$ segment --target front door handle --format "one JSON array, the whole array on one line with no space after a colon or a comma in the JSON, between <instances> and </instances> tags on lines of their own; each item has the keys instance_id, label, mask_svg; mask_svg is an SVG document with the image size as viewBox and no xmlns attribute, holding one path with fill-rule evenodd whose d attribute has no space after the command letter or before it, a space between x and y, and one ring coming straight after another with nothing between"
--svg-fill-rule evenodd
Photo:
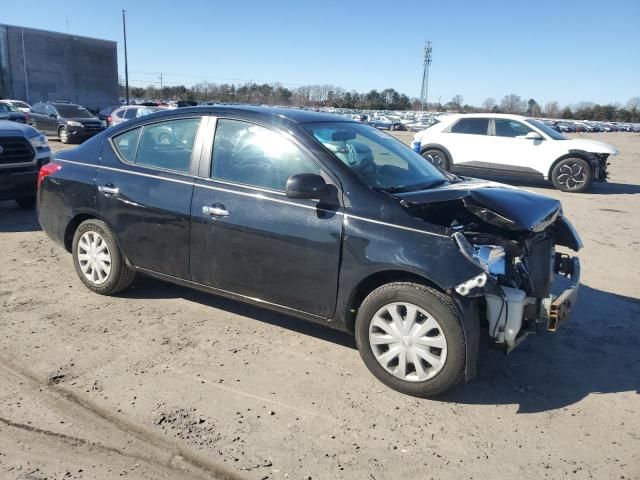
<instances>
[{"instance_id":1,"label":"front door handle","mask_svg":"<svg viewBox=\"0 0 640 480\"><path fill-rule=\"evenodd\" d=\"M116 195L120 192L118 188L113 186L113 185L103 185L99 186L98 187L98 191L105 194L110 195Z\"/></svg>"},{"instance_id":2,"label":"front door handle","mask_svg":"<svg viewBox=\"0 0 640 480\"><path fill-rule=\"evenodd\" d=\"M213 216L222 217L230 216L230 212L222 205L217 204L212 206L202 206L202 212L209 215Z\"/></svg>"}]
</instances>

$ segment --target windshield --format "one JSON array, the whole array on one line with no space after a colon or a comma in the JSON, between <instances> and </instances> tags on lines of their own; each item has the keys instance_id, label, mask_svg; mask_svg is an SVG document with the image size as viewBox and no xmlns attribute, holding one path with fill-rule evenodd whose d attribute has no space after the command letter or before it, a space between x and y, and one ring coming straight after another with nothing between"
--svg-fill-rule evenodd
<instances>
[{"instance_id":1,"label":"windshield","mask_svg":"<svg viewBox=\"0 0 640 480\"><path fill-rule=\"evenodd\" d=\"M429 188L447 182L446 177L428 161L408 147L387 134L367 125L348 122L333 122L329 123L306 124L304 129L352 170L368 187L387 191L391 193Z\"/></svg>"},{"instance_id":2,"label":"windshield","mask_svg":"<svg viewBox=\"0 0 640 480\"><path fill-rule=\"evenodd\" d=\"M545 123L537 120L531 119L527 119L526 122L532 125L537 128L550 137L555 140L567 140L567 138L563 135L552 128Z\"/></svg>"},{"instance_id":3,"label":"windshield","mask_svg":"<svg viewBox=\"0 0 640 480\"><path fill-rule=\"evenodd\" d=\"M55 107L61 117L68 118L92 118L93 116L89 111L82 107L73 105L56 105Z\"/></svg>"}]
</instances>

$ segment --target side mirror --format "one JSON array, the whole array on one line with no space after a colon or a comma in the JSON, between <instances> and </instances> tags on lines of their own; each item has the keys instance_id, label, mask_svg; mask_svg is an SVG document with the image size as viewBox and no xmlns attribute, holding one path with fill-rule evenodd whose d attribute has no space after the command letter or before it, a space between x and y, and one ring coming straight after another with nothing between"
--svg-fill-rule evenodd
<instances>
[{"instance_id":1,"label":"side mirror","mask_svg":"<svg viewBox=\"0 0 640 480\"><path fill-rule=\"evenodd\" d=\"M49 117L53 118L57 118L57 115L55 113L51 113L50 112Z\"/></svg>"},{"instance_id":2,"label":"side mirror","mask_svg":"<svg viewBox=\"0 0 640 480\"><path fill-rule=\"evenodd\" d=\"M531 131L532 132L527 133L524 138L530 140L543 140L543 138L539 133Z\"/></svg>"},{"instance_id":3,"label":"side mirror","mask_svg":"<svg viewBox=\"0 0 640 480\"><path fill-rule=\"evenodd\" d=\"M288 178L285 189L286 196L293 199L320 199L326 197L329 193L329 189L327 184L322 176L315 174L297 174Z\"/></svg>"}]
</instances>

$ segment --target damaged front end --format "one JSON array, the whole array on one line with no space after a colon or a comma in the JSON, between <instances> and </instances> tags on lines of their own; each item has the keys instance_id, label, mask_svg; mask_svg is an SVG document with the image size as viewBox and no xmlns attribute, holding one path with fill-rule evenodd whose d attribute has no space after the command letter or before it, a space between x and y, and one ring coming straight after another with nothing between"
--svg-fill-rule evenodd
<instances>
[{"instance_id":1,"label":"damaged front end","mask_svg":"<svg viewBox=\"0 0 640 480\"><path fill-rule=\"evenodd\" d=\"M480 299L481 318L485 320L493 346L508 351L514 348L529 333L537 331L541 323L554 332L567 317L576 301L579 284L580 266L578 259L567 254L555 251L557 246L577 251L582 247L582 242L570 223L562 214L561 203L554 199L523 190L489 182L465 181L445 188L402 194L401 202L415 216L446 227L461 253L470 262L481 268L484 272L456 286L454 291L460 296Z\"/></svg>"}]
</instances>

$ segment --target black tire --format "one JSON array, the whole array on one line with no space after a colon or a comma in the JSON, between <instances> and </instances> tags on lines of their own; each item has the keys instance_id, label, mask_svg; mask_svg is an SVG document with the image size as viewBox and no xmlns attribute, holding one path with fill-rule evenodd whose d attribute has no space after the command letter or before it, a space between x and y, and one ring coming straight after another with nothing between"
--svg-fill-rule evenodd
<instances>
[{"instance_id":1,"label":"black tire","mask_svg":"<svg viewBox=\"0 0 640 480\"><path fill-rule=\"evenodd\" d=\"M72 253L74 266L80 279L88 288L96 293L103 295L112 295L126 289L133 283L135 276L135 270L127 264L116 242L113 234L107 225L102 221L95 219L90 219L81 223L76 230L74 234L72 246ZM111 268L110 272L104 282L100 284L93 282L86 277L82 270L78 256L79 244L81 237L88 232L95 232L104 240L111 258L110 264Z\"/></svg>"},{"instance_id":2,"label":"black tire","mask_svg":"<svg viewBox=\"0 0 640 480\"><path fill-rule=\"evenodd\" d=\"M358 311L355 328L355 337L359 352L365 364L374 376L387 386L402 393L423 398L437 396L449 390L459 383L464 376L466 356L466 345L463 327L459 314L451 298L432 288L420 284L405 282L396 282L381 286L367 296ZM374 317L381 308L395 302L408 302L429 313L437 322L446 340L447 355L442 368L432 377L423 381L410 381L401 379L386 370L376 358L369 340L370 327Z\"/></svg>"},{"instance_id":3,"label":"black tire","mask_svg":"<svg viewBox=\"0 0 640 480\"><path fill-rule=\"evenodd\" d=\"M62 126L58 129L58 136L61 142L61 143L66 144L70 143L67 130L66 127Z\"/></svg>"},{"instance_id":4,"label":"black tire","mask_svg":"<svg viewBox=\"0 0 640 480\"><path fill-rule=\"evenodd\" d=\"M35 207L36 203L36 197L34 194L33 196L16 198L15 201L18 205L21 208L26 210L27 209L32 209Z\"/></svg>"},{"instance_id":5,"label":"black tire","mask_svg":"<svg viewBox=\"0 0 640 480\"><path fill-rule=\"evenodd\" d=\"M450 169L450 160L445 152L441 150L433 148L428 148L421 153L422 156L436 166L444 170L449 171Z\"/></svg>"},{"instance_id":6,"label":"black tire","mask_svg":"<svg viewBox=\"0 0 640 480\"><path fill-rule=\"evenodd\" d=\"M583 192L589 189L593 181L593 170L589 162L581 158L574 157L564 159L557 163L553 168L551 174L551 179L554 187L562 191L578 193Z\"/></svg>"}]
</instances>

